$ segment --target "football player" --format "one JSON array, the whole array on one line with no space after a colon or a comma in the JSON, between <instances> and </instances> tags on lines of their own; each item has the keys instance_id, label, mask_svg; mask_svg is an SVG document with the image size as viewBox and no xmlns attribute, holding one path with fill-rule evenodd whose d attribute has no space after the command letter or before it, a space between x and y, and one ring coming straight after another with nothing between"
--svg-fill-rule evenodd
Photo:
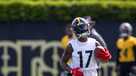
<instances>
[{"instance_id":1,"label":"football player","mask_svg":"<svg viewBox=\"0 0 136 76\"><path fill-rule=\"evenodd\" d=\"M66 48L69 41L73 38L73 34L71 24L67 24L65 28L65 35L63 36L61 40L61 44L64 49Z\"/></svg>"},{"instance_id":2,"label":"football player","mask_svg":"<svg viewBox=\"0 0 136 76\"><path fill-rule=\"evenodd\" d=\"M136 70L135 68L134 70L134 66L136 66L136 37L132 36L132 31L133 29L130 23L126 22L125 22L121 24L119 28L120 34L120 38L118 39L116 44L117 46L118 52L117 50L118 54L117 61L117 65L119 73L119 76L129 76L130 72L131 74L135 72L136 73ZM133 76L136 76L136 75L135 73L135 75Z\"/></svg>"},{"instance_id":3,"label":"football player","mask_svg":"<svg viewBox=\"0 0 136 76\"><path fill-rule=\"evenodd\" d=\"M92 16L84 16L84 17L89 23L90 32L89 37L95 38L103 47L107 47L107 46L102 36L98 33L94 27L95 23L96 22L92 20L91 17ZM72 33L72 32L71 28L72 30L71 24L68 24L65 29L65 31L66 35L63 36L61 40L61 44L64 49L65 49L67 45L69 40L70 40L74 37Z\"/></svg>"},{"instance_id":4,"label":"football player","mask_svg":"<svg viewBox=\"0 0 136 76\"><path fill-rule=\"evenodd\" d=\"M108 49L105 48L100 45L98 41L97 41L93 38L88 37L89 33L90 35L90 30L89 26L90 26L87 20L81 17L79 17L75 18L72 22L72 25L71 26L74 33L76 37L75 39L71 39L69 42L68 46L67 46L63 55L61 59L61 64L64 69L65 70L71 74L73 75L71 76L97 76L97 69L98 67L97 62L98 58L99 60L105 62L109 61L110 58L111 60L111 55L108 50ZM67 63L70 58L71 60L71 65L68 65Z\"/></svg>"}]
</instances>

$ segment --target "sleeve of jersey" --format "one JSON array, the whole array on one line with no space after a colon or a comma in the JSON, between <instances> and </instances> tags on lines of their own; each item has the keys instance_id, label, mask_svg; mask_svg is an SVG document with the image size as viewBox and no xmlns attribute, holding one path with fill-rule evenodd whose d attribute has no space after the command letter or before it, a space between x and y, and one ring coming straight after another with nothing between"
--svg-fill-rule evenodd
<instances>
[{"instance_id":1,"label":"sleeve of jersey","mask_svg":"<svg viewBox=\"0 0 136 76\"><path fill-rule=\"evenodd\" d=\"M60 42L63 49L64 48L65 49L67 47L69 39L68 38L66 34L61 40Z\"/></svg>"},{"instance_id":2,"label":"sleeve of jersey","mask_svg":"<svg viewBox=\"0 0 136 76\"><path fill-rule=\"evenodd\" d=\"M96 57L101 60L105 62L109 61L111 58L112 57L111 54L110 54L108 49L107 48L103 48L105 49L102 49L96 53Z\"/></svg>"}]
</instances>

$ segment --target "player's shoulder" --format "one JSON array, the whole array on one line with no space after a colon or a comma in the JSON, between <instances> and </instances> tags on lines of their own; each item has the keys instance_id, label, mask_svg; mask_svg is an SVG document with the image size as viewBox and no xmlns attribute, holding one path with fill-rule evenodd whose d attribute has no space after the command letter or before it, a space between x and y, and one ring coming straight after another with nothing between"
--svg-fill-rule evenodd
<instances>
[{"instance_id":1,"label":"player's shoulder","mask_svg":"<svg viewBox=\"0 0 136 76\"><path fill-rule=\"evenodd\" d=\"M116 42L116 46L119 48L123 47L124 40L122 39L124 38L119 38Z\"/></svg>"},{"instance_id":2,"label":"player's shoulder","mask_svg":"<svg viewBox=\"0 0 136 76\"><path fill-rule=\"evenodd\" d=\"M92 44L98 44L96 43L100 44L96 39L89 37L88 39L89 41L88 42Z\"/></svg>"},{"instance_id":3,"label":"player's shoulder","mask_svg":"<svg viewBox=\"0 0 136 76\"><path fill-rule=\"evenodd\" d=\"M116 43L118 43L123 42L123 38L118 38Z\"/></svg>"},{"instance_id":4,"label":"player's shoulder","mask_svg":"<svg viewBox=\"0 0 136 76\"><path fill-rule=\"evenodd\" d=\"M132 36L130 36L130 40L136 40L136 37Z\"/></svg>"},{"instance_id":5,"label":"player's shoulder","mask_svg":"<svg viewBox=\"0 0 136 76\"><path fill-rule=\"evenodd\" d=\"M96 39L95 38L89 37L88 39L91 41L96 41Z\"/></svg>"},{"instance_id":6,"label":"player's shoulder","mask_svg":"<svg viewBox=\"0 0 136 76\"><path fill-rule=\"evenodd\" d=\"M73 39L70 39L68 43L70 44L75 42L76 41L78 40L75 38L71 38Z\"/></svg>"},{"instance_id":7,"label":"player's shoulder","mask_svg":"<svg viewBox=\"0 0 136 76\"><path fill-rule=\"evenodd\" d=\"M129 40L132 44L133 42L135 46L136 44L136 37L132 36L130 36Z\"/></svg>"},{"instance_id":8,"label":"player's shoulder","mask_svg":"<svg viewBox=\"0 0 136 76\"><path fill-rule=\"evenodd\" d=\"M65 35L61 38L61 42L65 42L69 40L68 35Z\"/></svg>"}]
</instances>

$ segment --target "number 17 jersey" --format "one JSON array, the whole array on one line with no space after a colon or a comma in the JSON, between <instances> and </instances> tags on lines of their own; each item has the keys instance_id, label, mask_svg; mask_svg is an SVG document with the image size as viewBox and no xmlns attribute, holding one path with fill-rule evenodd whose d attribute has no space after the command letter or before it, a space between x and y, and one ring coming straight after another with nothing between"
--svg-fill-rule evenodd
<instances>
[{"instance_id":1,"label":"number 17 jersey","mask_svg":"<svg viewBox=\"0 0 136 76\"><path fill-rule=\"evenodd\" d=\"M80 67L83 71L88 70L94 70L95 71L98 67L94 54L94 53L96 46L96 40L92 38L88 38L86 42L81 42L77 39L73 39L69 41L69 45L70 43L73 49L72 56L71 60L72 59L70 66L71 64L71 68L75 68Z\"/></svg>"}]
</instances>

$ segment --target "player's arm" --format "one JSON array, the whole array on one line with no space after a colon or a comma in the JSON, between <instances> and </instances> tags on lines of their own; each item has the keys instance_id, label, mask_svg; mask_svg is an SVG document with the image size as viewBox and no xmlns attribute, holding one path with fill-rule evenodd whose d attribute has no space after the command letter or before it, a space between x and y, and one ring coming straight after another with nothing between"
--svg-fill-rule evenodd
<instances>
[{"instance_id":1,"label":"player's arm","mask_svg":"<svg viewBox=\"0 0 136 76\"><path fill-rule=\"evenodd\" d=\"M83 73L80 69L80 67L72 68L67 64L67 63L72 56L73 49L72 48L71 44L69 44L66 49L61 59L61 64L64 69L65 70L71 74L73 75L71 76L83 76Z\"/></svg>"},{"instance_id":2,"label":"player's arm","mask_svg":"<svg viewBox=\"0 0 136 76\"><path fill-rule=\"evenodd\" d=\"M71 69L69 65L67 63L70 58L71 58L73 49L72 48L71 44L69 44L65 50L61 59L61 64L64 69L65 70L69 72L70 74Z\"/></svg>"},{"instance_id":3,"label":"player's arm","mask_svg":"<svg viewBox=\"0 0 136 76\"><path fill-rule=\"evenodd\" d=\"M100 59L102 62L106 62L110 60L111 59L111 55L108 49L104 47L101 46L99 42L96 42L96 50L95 48L96 53L95 51L96 55L95 53L96 58Z\"/></svg>"},{"instance_id":4,"label":"player's arm","mask_svg":"<svg viewBox=\"0 0 136 76\"><path fill-rule=\"evenodd\" d=\"M98 41L102 46L106 48L107 46L102 36L93 28L91 32L91 35L90 36Z\"/></svg>"}]
</instances>

